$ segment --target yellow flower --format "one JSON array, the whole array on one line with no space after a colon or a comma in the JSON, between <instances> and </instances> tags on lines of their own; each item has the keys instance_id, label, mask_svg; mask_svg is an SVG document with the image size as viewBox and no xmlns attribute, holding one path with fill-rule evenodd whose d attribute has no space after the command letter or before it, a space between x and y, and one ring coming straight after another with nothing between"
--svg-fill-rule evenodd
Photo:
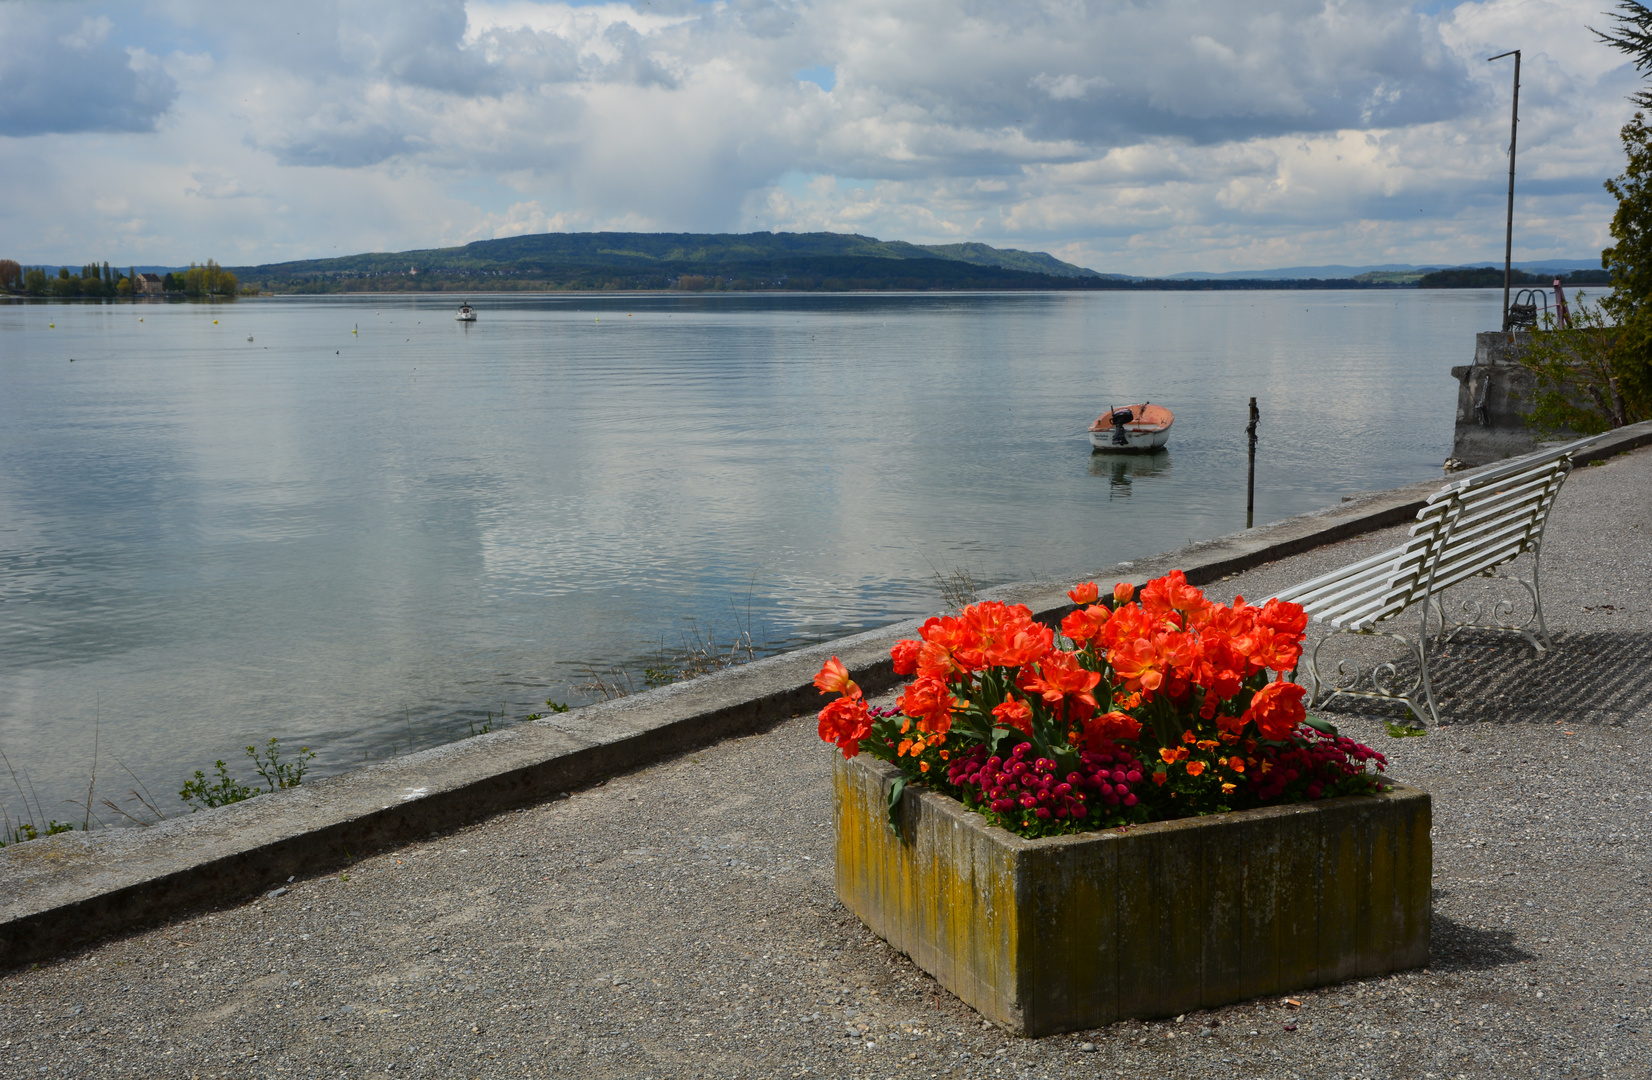
<instances>
[{"instance_id":1,"label":"yellow flower","mask_svg":"<svg viewBox=\"0 0 1652 1080\"><path fill-rule=\"evenodd\" d=\"M1231 794L1236 790L1236 784L1229 782L1224 782L1221 786L1224 795Z\"/></svg>"}]
</instances>

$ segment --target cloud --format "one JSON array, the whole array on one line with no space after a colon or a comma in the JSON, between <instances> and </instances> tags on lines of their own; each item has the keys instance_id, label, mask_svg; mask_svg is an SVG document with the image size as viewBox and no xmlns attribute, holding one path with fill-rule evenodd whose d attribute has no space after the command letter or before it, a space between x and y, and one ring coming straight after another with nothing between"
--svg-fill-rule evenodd
<instances>
[{"instance_id":1,"label":"cloud","mask_svg":"<svg viewBox=\"0 0 1652 1080\"><path fill-rule=\"evenodd\" d=\"M0 4L0 136L32 136L54 133L151 131L178 96L177 86L149 53L138 47L121 47L114 23L105 15L89 15L84 5Z\"/></svg>"},{"instance_id":2,"label":"cloud","mask_svg":"<svg viewBox=\"0 0 1652 1080\"><path fill-rule=\"evenodd\" d=\"M1620 168L1615 136L1635 74L1588 35L1599 0L1487 0L1411 6L1384 0L1140 0L1128 5L1038 0L655 0L633 4L478 0L304 0L234 8L177 0L138 15L123 7L2 5L0 83L63 99L63 109L0 107L0 134L35 135L29 151L0 137L0 167L53 177L65 186L28 211L0 208L5 234L84 248L110 233L77 177L121 168L142 184L143 236L173 235L192 252L225 227L245 251L312 255L374 247L406 248L548 229L841 229L920 241L967 239L1060 251L1097 269L1142 272L1229 268L1263 256L1295 262L1422 261L1500 251L1510 71L1484 57L1524 41L1518 247L1534 254L1586 255L1604 235L1602 180ZM124 120L99 119L97 102L120 100ZM142 140L86 133L150 131ZM34 219L57 218L51 241Z\"/></svg>"}]
</instances>

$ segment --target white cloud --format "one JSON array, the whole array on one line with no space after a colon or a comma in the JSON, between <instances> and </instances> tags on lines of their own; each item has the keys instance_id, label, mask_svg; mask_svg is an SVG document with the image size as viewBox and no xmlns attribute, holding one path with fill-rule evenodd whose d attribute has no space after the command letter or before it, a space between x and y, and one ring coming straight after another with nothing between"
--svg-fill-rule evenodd
<instances>
[{"instance_id":1,"label":"white cloud","mask_svg":"<svg viewBox=\"0 0 1652 1080\"><path fill-rule=\"evenodd\" d=\"M0 5L0 131L0 168L40 181L0 212L0 238L25 260L72 258L112 241L126 247L111 260L268 259L426 246L546 230L627 227L690 230L831 228L920 241L968 239L1052 251L1103 270L1154 272L1295 262L1458 261L1499 249L1509 69L1484 57L1524 41L1518 247L1527 254L1582 256L1599 247L1608 210L1599 182L1620 168L1615 136L1636 78L1584 28L1600 20L1598 0L1483 0L1431 14L1386 0L1147 0L1131 5L1039 0L655 0L635 5L439 0L311 0L241 9L175 0L143 14L115 4ZM86 211L117 174L143 227L113 241L105 215ZM803 70L833 72L831 93L795 76Z\"/></svg>"},{"instance_id":2,"label":"white cloud","mask_svg":"<svg viewBox=\"0 0 1652 1080\"><path fill-rule=\"evenodd\" d=\"M25 137L56 133L149 131L177 97L176 85L142 48L124 49L109 42L115 24L105 15L87 16L78 4L0 4L0 137Z\"/></svg>"}]
</instances>

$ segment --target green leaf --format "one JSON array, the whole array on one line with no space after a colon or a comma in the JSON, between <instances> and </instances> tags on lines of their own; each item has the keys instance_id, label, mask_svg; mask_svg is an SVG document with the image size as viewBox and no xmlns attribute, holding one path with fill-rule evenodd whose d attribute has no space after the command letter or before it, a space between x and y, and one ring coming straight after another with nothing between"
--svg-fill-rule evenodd
<instances>
[{"instance_id":1,"label":"green leaf","mask_svg":"<svg viewBox=\"0 0 1652 1080\"><path fill-rule=\"evenodd\" d=\"M1308 726L1324 734L1329 735L1334 737L1340 735L1336 726L1325 720L1320 718L1310 716L1305 719L1304 723Z\"/></svg>"},{"instance_id":2,"label":"green leaf","mask_svg":"<svg viewBox=\"0 0 1652 1080\"><path fill-rule=\"evenodd\" d=\"M1426 728L1388 721L1384 723L1388 734L1392 737L1397 738L1423 736L1428 734Z\"/></svg>"},{"instance_id":3,"label":"green leaf","mask_svg":"<svg viewBox=\"0 0 1652 1080\"><path fill-rule=\"evenodd\" d=\"M888 813L889 823L892 830L898 835L900 830L899 809L907 782L905 775L896 778L891 787L889 796Z\"/></svg>"}]
</instances>

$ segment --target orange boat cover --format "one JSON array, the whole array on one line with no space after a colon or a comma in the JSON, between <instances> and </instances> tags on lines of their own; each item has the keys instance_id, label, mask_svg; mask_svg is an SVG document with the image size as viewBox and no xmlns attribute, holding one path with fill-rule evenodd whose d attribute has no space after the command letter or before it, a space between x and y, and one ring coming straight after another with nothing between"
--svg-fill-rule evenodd
<instances>
[{"instance_id":1,"label":"orange boat cover","mask_svg":"<svg viewBox=\"0 0 1652 1080\"><path fill-rule=\"evenodd\" d=\"M1127 430L1147 431L1160 430L1169 426L1174 419L1171 411L1161 406L1152 404L1138 404L1120 407L1124 410L1130 411L1134 418L1125 425ZM1113 411L1111 410L1097 419L1089 430L1095 431L1108 430L1112 428Z\"/></svg>"}]
</instances>

